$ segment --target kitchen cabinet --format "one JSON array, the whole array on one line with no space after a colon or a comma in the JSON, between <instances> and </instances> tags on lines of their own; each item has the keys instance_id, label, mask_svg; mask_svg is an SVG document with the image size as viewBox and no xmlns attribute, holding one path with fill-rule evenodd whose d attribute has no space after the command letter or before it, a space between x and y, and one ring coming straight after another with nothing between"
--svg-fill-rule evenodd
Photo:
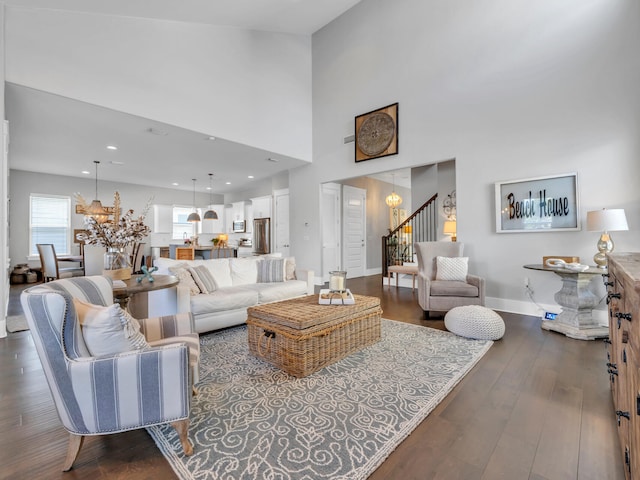
<instances>
[{"instance_id":1,"label":"kitchen cabinet","mask_svg":"<svg viewBox=\"0 0 640 480\"><path fill-rule=\"evenodd\" d=\"M272 196L262 196L262 197L251 198L252 204L252 208L253 218L271 218L272 202Z\"/></svg>"},{"instance_id":2,"label":"kitchen cabinet","mask_svg":"<svg viewBox=\"0 0 640 480\"><path fill-rule=\"evenodd\" d=\"M225 219L224 224L226 228L226 233L233 233L233 222L236 221L245 220L246 218L245 205L246 207L247 202L243 201L238 201L240 202L235 202L225 208Z\"/></svg>"},{"instance_id":3,"label":"kitchen cabinet","mask_svg":"<svg viewBox=\"0 0 640 480\"><path fill-rule=\"evenodd\" d=\"M155 204L152 206L153 212L153 226L152 231L155 233L173 233L173 205L167 205Z\"/></svg>"},{"instance_id":4,"label":"kitchen cabinet","mask_svg":"<svg viewBox=\"0 0 640 480\"><path fill-rule=\"evenodd\" d=\"M225 206L221 204L217 204L208 206L203 209L203 213L210 208L216 212L219 218L215 220L202 220L201 225L201 233L208 234L215 234L222 233L226 232L225 215Z\"/></svg>"}]
</instances>

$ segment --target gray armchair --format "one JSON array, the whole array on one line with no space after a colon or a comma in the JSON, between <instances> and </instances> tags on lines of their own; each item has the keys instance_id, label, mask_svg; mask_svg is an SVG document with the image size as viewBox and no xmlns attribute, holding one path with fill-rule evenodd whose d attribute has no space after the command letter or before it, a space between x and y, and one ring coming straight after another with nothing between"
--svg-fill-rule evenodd
<instances>
[{"instance_id":1,"label":"gray armchair","mask_svg":"<svg viewBox=\"0 0 640 480\"><path fill-rule=\"evenodd\" d=\"M193 449L187 437L189 422L190 400L199 357L199 341L191 314L185 314L138 320L149 346L144 348L111 355L92 356L84 341L73 298L95 305L106 306L113 305L112 281L102 275L54 281L22 291L21 302L61 423L71 435L63 470L70 470L82 445L85 436L117 433L169 422L176 428L185 454L191 456Z\"/></svg>"},{"instance_id":2,"label":"gray armchair","mask_svg":"<svg viewBox=\"0 0 640 480\"><path fill-rule=\"evenodd\" d=\"M416 242L415 247L418 259L418 298L419 304L424 311L425 319L429 318L429 311L448 311L454 307L468 305L485 305L485 279L478 276L467 274L465 280L437 280L437 257L462 257L464 244L456 242Z\"/></svg>"}]
</instances>

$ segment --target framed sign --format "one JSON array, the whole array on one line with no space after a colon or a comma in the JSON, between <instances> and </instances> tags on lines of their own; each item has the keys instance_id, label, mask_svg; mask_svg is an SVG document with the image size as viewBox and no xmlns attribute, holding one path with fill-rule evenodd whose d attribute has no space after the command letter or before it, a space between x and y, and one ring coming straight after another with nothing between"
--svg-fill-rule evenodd
<instances>
[{"instance_id":1,"label":"framed sign","mask_svg":"<svg viewBox=\"0 0 640 480\"><path fill-rule=\"evenodd\" d=\"M496 223L496 232L501 233L563 231L580 230L577 184L577 173L531 178L527 179L495 183Z\"/></svg>"},{"instance_id":2,"label":"framed sign","mask_svg":"<svg viewBox=\"0 0 640 480\"><path fill-rule=\"evenodd\" d=\"M371 112L355 117L355 161L358 162L386 156L393 155L398 153L398 102Z\"/></svg>"}]
</instances>

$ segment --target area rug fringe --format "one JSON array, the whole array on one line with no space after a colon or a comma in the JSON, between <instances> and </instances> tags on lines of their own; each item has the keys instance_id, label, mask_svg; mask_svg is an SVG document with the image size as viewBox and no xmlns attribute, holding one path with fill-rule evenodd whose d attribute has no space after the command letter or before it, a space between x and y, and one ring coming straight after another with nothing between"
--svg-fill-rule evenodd
<instances>
[{"instance_id":1,"label":"area rug fringe","mask_svg":"<svg viewBox=\"0 0 640 480\"><path fill-rule=\"evenodd\" d=\"M382 445L378 446L378 450L349 472L338 475L331 475L331 480L364 480L382 464L404 439L408 437L415 429L453 389L478 362L490 348L494 342L488 341L479 341L462 339L449 333L418 326L383 319L383 325L388 322L388 327L396 328L400 325L406 326L407 335L411 338L411 329L418 329L423 333L428 330L438 337L438 341L433 343L440 347L448 338L456 343L451 354L455 355L461 345L469 345L473 347L464 364L455 364L455 369L449 373L453 376L440 386L438 392L430 392L433 396L423 405L411 414L409 419L403 419L402 425L396 425L397 429L391 435ZM224 472L224 477L218 476L214 470L222 467L214 465L210 467L200 464L195 467L197 471L193 472L194 466L190 469L188 465L188 457L184 457L179 447L176 436L170 427L161 426L147 428L150 434L178 477L182 480L210 479L261 478L258 471L252 471L250 467L259 468L263 464L269 462L266 458L246 467L238 467L237 476L230 475L228 471ZM214 343L211 339L220 334L214 333L200 338L203 345ZM198 434L192 430L197 430L198 426L193 424L189 436L193 440ZM195 451L208 448L194 443ZM335 365L335 368L342 368L339 364L350 361L348 358ZM232 330L220 335L234 336ZM279 378L279 386L288 379ZM269 365L265 364L264 369L274 369ZM298 478L293 474L285 478ZM297 380L293 377L289 377L293 383ZM443 351L439 350L435 353L442 355ZM206 377L200 385L206 384ZM283 467L276 464L276 470ZM385 333L385 328L383 328L383 342ZM302 478L311 478L306 474ZM214 456L207 453L206 457ZM237 329L247 329L243 326ZM318 371L315 375L322 374ZM225 353L220 354L223 358ZM230 381L228 376L225 380ZM216 379L211 382L215 383Z\"/></svg>"}]
</instances>

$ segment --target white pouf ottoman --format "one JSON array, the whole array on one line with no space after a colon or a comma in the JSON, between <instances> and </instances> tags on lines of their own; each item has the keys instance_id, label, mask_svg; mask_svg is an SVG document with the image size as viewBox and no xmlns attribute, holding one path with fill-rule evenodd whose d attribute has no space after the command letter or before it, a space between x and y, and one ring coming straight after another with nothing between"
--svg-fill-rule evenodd
<instances>
[{"instance_id":1,"label":"white pouf ottoman","mask_svg":"<svg viewBox=\"0 0 640 480\"><path fill-rule=\"evenodd\" d=\"M505 330L505 325L503 319L494 311L486 307L475 305L464 306L456 307L447 312L444 319L445 326L447 330L457 335L473 339L492 340L497 340L503 337Z\"/></svg>"}]
</instances>

